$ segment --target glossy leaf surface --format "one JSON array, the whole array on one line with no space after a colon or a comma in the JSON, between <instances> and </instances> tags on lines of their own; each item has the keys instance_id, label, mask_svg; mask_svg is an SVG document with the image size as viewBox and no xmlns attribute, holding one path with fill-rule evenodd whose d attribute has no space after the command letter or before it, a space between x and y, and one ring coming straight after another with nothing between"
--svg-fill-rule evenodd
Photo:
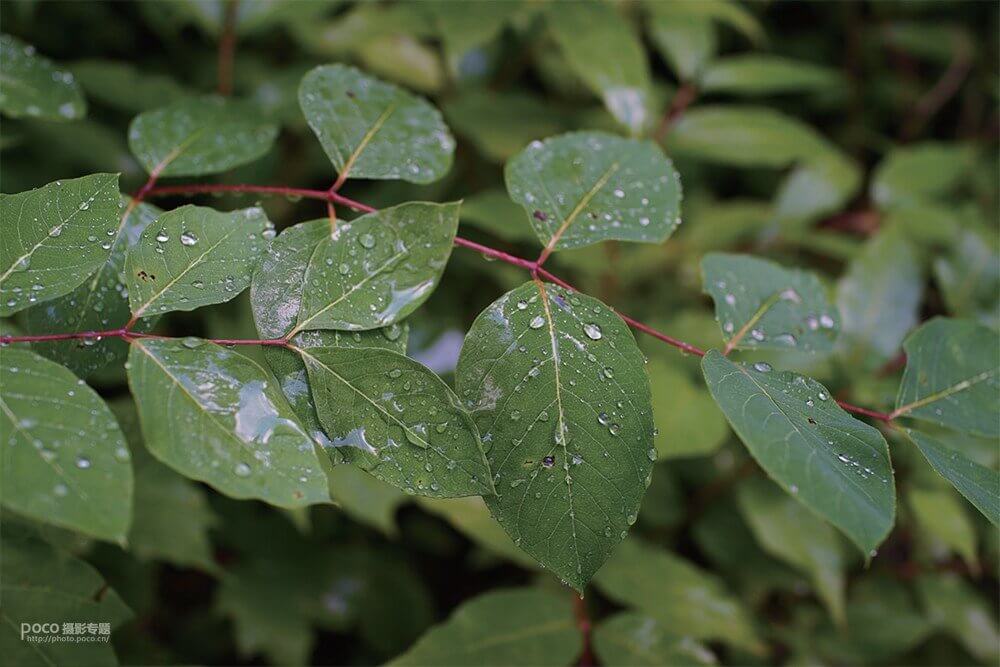
<instances>
[{"instance_id":1,"label":"glossy leaf surface","mask_svg":"<svg viewBox=\"0 0 1000 667\"><path fill-rule=\"evenodd\" d=\"M949 448L936 439L921 432L908 429L905 432L935 470L953 484L955 488L995 525L1000 526L1000 476L997 471L974 462L955 450Z\"/></svg>"},{"instance_id":2,"label":"glossy leaf surface","mask_svg":"<svg viewBox=\"0 0 1000 667\"><path fill-rule=\"evenodd\" d=\"M72 73L59 67L47 58L37 53L34 47L14 37L5 34L0 36L0 73L0 111L9 116L52 119L63 121L83 118L87 110L87 104Z\"/></svg>"}]
</instances>

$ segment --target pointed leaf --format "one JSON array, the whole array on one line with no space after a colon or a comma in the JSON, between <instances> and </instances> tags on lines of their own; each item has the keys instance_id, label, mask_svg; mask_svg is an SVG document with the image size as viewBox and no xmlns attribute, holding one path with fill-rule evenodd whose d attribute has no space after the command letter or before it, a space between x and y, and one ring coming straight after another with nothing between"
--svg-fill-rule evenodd
<instances>
[{"instance_id":1,"label":"pointed leaf","mask_svg":"<svg viewBox=\"0 0 1000 667\"><path fill-rule=\"evenodd\" d=\"M160 109L144 112L134 118L129 127L128 138L131 151L147 171L161 176L197 176L219 173L259 158L271 148L277 136L278 127L262 119L251 105L215 97L204 97L184 100Z\"/></svg>"},{"instance_id":2,"label":"pointed leaf","mask_svg":"<svg viewBox=\"0 0 1000 667\"><path fill-rule=\"evenodd\" d=\"M339 221L331 234L330 220L318 220L297 225L284 231L274 242L255 277L252 298L258 324L279 336L317 329L364 330L387 326L404 318L422 304L435 288L449 258L458 223L459 204L408 203L365 215L349 222Z\"/></svg>"},{"instance_id":3,"label":"pointed leaf","mask_svg":"<svg viewBox=\"0 0 1000 667\"><path fill-rule=\"evenodd\" d=\"M478 316L468 334L459 359L456 382L458 393L472 412L483 438L498 494L484 498L494 514L517 545L579 590L601 566L634 523L657 454L653 444L649 386L642 357L626 324L598 300L549 284L529 282L499 298Z\"/></svg>"},{"instance_id":4,"label":"pointed leaf","mask_svg":"<svg viewBox=\"0 0 1000 667\"><path fill-rule=\"evenodd\" d=\"M251 276L261 254L268 245L267 236L273 234L272 227L261 208L256 207L225 213L209 208L187 205L164 214L146 228L135 245L128 253L125 264L129 299L133 316L139 318L171 311L189 311L207 305L225 302L235 297L250 284Z\"/></svg>"},{"instance_id":5,"label":"pointed leaf","mask_svg":"<svg viewBox=\"0 0 1000 667\"><path fill-rule=\"evenodd\" d=\"M778 484L809 508L841 530L866 554L872 552L887 535L893 524L895 509L894 480L886 442L879 431L855 419L840 408L821 384L807 377L789 372L772 371L769 365L759 362L752 367L730 361L716 350L710 350L703 359L702 367L709 389L734 429L757 461Z\"/></svg>"},{"instance_id":6,"label":"pointed leaf","mask_svg":"<svg viewBox=\"0 0 1000 667\"><path fill-rule=\"evenodd\" d=\"M670 65L681 81L690 81L695 79L715 55L718 47L715 27L708 18L696 16L671 16L657 12L651 17L646 26L650 39L655 47Z\"/></svg>"},{"instance_id":7,"label":"pointed leaf","mask_svg":"<svg viewBox=\"0 0 1000 667\"><path fill-rule=\"evenodd\" d=\"M309 373L309 380L319 419L331 441L347 461L360 465L380 479L408 492L437 497L484 495L493 493L489 470L474 423L461 407L457 398L437 376L420 364L398 353L380 349L294 348L301 354Z\"/></svg>"},{"instance_id":8,"label":"pointed leaf","mask_svg":"<svg viewBox=\"0 0 1000 667\"><path fill-rule=\"evenodd\" d=\"M37 189L12 195L0 194L0 219L3 231L0 235L0 316L5 317L28 307L34 303L48 300L67 294L79 285L107 260L111 247L110 239L114 234L121 213L117 174L94 174L85 177L54 182Z\"/></svg>"},{"instance_id":9,"label":"pointed leaf","mask_svg":"<svg viewBox=\"0 0 1000 667\"><path fill-rule=\"evenodd\" d=\"M652 617L637 612L621 612L600 623L594 632L593 638L595 650L603 665L619 665L659 667L666 665L718 665L716 657L708 648L693 639L673 634L670 628Z\"/></svg>"},{"instance_id":10,"label":"pointed leaf","mask_svg":"<svg viewBox=\"0 0 1000 667\"><path fill-rule=\"evenodd\" d=\"M1000 335L988 327L969 321L934 318L915 331L904 341L907 363L897 396L895 414L938 424L961 432L995 438L1000 436Z\"/></svg>"},{"instance_id":11,"label":"pointed leaf","mask_svg":"<svg viewBox=\"0 0 1000 667\"><path fill-rule=\"evenodd\" d=\"M681 181L672 163L653 142L625 139L601 132L578 132L534 142L507 163L504 176L511 199L523 206L541 243L553 249L576 248L611 239L639 242L658 243L665 241L680 223Z\"/></svg>"},{"instance_id":12,"label":"pointed leaf","mask_svg":"<svg viewBox=\"0 0 1000 667\"><path fill-rule=\"evenodd\" d=\"M0 111L11 117L29 117L59 120L69 120L82 118L86 115L87 104L72 73L61 69L47 58L38 54L33 46L29 45L14 37L5 34L0 37Z\"/></svg>"},{"instance_id":13,"label":"pointed leaf","mask_svg":"<svg viewBox=\"0 0 1000 667\"><path fill-rule=\"evenodd\" d=\"M162 210L145 203L137 204L127 203L117 228L110 240L112 245L108 260L78 287L67 295L30 308L26 313L25 325L31 334L52 333L57 327L60 332L102 331L122 326L131 318L124 270L127 251L135 247L144 229L162 214ZM86 378L97 371L121 363L128 354L127 342L117 338L109 338L99 341L92 339L34 343L33 348L43 355L66 366L80 377ZM155 322L155 318L147 318L134 329L145 333Z\"/></svg>"},{"instance_id":14,"label":"pointed leaf","mask_svg":"<svg viewBox=\"0 0 1000 667\"><path fill-rule=\"evenodd\" d=\"M749 256L718 253L710 253L702 259L703 289L715 302L716 319L720 322L727 343L735 349L793 349L809 352L830 351L839 328L839 316L835 308L828 302L824 288L815 275L809 272L785 268L775 263Z\"/></svg>"},{"instance_id":15,"label":"pointed leaf","mask_svg":"<svg viewBox=\"0 0 1000 667\"><path fill-rule=\"evenodd\" d=\"M243 354L198 339L172 340L141 339L132 341L128 369L129 382L138 407L144 437L148 450L164 463L188 477L208 483L220 491L235 498L257 498L281 507L297 507L328 501L327 481L311 439L305 433L275 382L263 368Z\"/></svg>"},{"instance_id":16,"label":"pointed leaf","mask_svg":"<svg viewBox=\"0 0 1000 667\"><path fill-rule=\"evenodd\" d=\"M947 447L938 440L918 431L906 429L905 433L917 446L933 468L955 486L955 488L995 525L1000 526L1000 475L994 470L973 462L960 453Z\"/></svg>"},{"instance_id":17,"label":"pointed leaf","mask_svg":"<svg viewBox=\"0 0 1000 667\"><path fill-rule=\"evenodd\" d=\"M701 76L700 88L706 91L745 95L766 95L789 92L822 91L837 87L842 81L837 71L807 62L771 55L750 54L723 58L712 63Z\"/></svg>"},{"instance_id":18,"label":"pointed leaf","mask_svg":"<svg viewBox=\"0 0 1000 667\"><path fill-rule=\"evenodd\" d=\"M455 143L439 111L424 99L395 86L366 75L353 67L337 64L316 67L304 76L299 89L299 103L306 118L341 178L398 179L416 183L428 183L440 179L451 167Z\"/></svg>"},{"instance_id":19,"label":"pointed leaf","mask_svg":"<svg viewBox=\"0 0 1000 667\"><path fill-rule=\"evenodd\" d=\"M98 394L62 366L23 349L9 348L0 353L0 444L3 450L3 503L5 507L37 520L72 529L98 538L123 542L131 520L132 471L125 439L114 417Z\"/></svg>"},{"instance_id":20,"label":"pointed leaf","mask_svg":"<svg viewBox=\"0 0 1000 667\"><path fill-rule=\"evenodd\" d=\"M564 665L572 663L582 649L581 637L575 623L569 598L544 591L525 588L489 592L462 604L447 621L432 628L413 647L390 663L394 667L426 665L462 667L468 665L505 667L519 665Z\"/></svg>"}]
</instances>

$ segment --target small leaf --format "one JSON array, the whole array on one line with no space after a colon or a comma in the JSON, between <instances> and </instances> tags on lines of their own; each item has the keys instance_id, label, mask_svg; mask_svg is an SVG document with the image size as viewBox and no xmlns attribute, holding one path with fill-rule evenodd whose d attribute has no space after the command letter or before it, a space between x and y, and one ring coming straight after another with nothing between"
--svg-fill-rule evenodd
<instances>
[{"instance_id":1,"label":"small leaf","mask_svg":"<svg viewBox=\"0 0 1000 667\"><path fill-rule=\"evenodd\" d=\"M973 168L975 155L969 146L930 142L922 144L894 149L878 166L873 176L871 192L873 198L878 205L885 208L902 204L918 204L927 199L942 196L961 183Z\"/></svg>"},{"instance_id":2,"label":"small leaf","mask_svg":"<svg viewBox=\"0 0 1000 667\"><path fill-rule=\"evenodd\" d=\"M967 499L995 525L1000 526L1000 475L994 470L973 462L960 453L944 445L938 440L919 431L905 429L905 433L918 448L933 468L950 482Z\"/></svg>"},{"instance_id":3,"label":"small leaf","mask_svg":"<svg viewBox=\"0 0 1000 667\"><path fill-rule=\"evenodd\" d=\"M841 530L866 554L871 554L892 528L895 512L894 481L887 444L879 431L850 416L837 405L826 388L814 380L794 373L773 371L767 363L759 362L752 367L730 361L716 350L710 350L703 359L702 366L709 389L734 429L757 461L778 484L809 508Z\"/></svg>"},{"instance_id":4,"label":"small leaf","mask_svg":"<svg viewBox=\"0 0 1000 667\"><path fill-rule=\"evenodd\" d=\"M822 91L837 87L842 81L837 71L810 63L772 55L749 54L729 57L714 61L700 77L700 88L707 92L722 92L741 95L765 95L792 92Z\"/></svg>"},{"instance_id":5,"label":"small leaf","mask_svg":"<svg viewBox=\"0 0 1000 667\"><path fill-rule=\"evenodd\" d=\"M623 544L598 574L595 580L597 587L616 603L634 608L655 619L674 634L699 639L719 640L754 653L760 653L762 648L754 630L750 617L737 599L728 592L721 580L671 553L632 539Z\"/></svg>"},{"instance_id":6,"label":"small leaf","mask_svg":"<svg viewBox=\"0 0 1000 667\"><path fill-rule=\"evenodd\" d=\"M131 502L133 482L129 451L122 433L114 417L98 394L62 366L23 349L9 348L0 353L0 422L3 426L3 503L6 508L38 520L69 528L102 539L124 542L131 519Z\"/></svg>"},{"instance_id":7,"label":"small leaf","mask_svg":"<svg viewBox=\"0 0 1000 667\"><path fill-rule=\"evenodd\" d=\"M0 218L4 230L0 237L0 316L5 317L24 309L35 303L49 300L69 293L108 260L116 225L121 214L117 174L95 174L85 177L54 182L37 189L16 194L0 194Z\"/></svg>"},{"instance_id":8,"label":"small leaf","mask_svg":"<svg viewBox=\"0 0 1000 667\"><path fill-rule=\"evenodd\" d=\"M349 222L338 222L332 233L329 220L319 220L300 224L286 230L276 239L256 275L251 295L258 325L268 319L267 331L283 335L294 335L301 331L320 329L364 330L388 326L406 317L428 298L436 286L450 255L458 223L459 204L407 203L362 216Z\"/></svg>"},{"instance_id":9,"label":"small leaf","mask_svg":"<svg viewBox=\"0 0 1000 667\"><path fill-rule=\"evenodd\" d=\"M110 255L105 263L78 287L67 295L26 310L26 327L31 334L51 333L56 327L63 332L102 331L122 326L131 318L124 271L127 251L135 247L144 229L163 213L160 209L145 203L137 204L128 199L117 229L107 240L111 243ZM66 366L81 378L87 378L97 371L120 364L127 356L128 344L119 338L108 338L101 340L91 339L33 343L33 348L42 355ZM140 332L148 331L157 319L152 317L144 320L133 329Z\"/></svg>"},{"instance_id":10,"label":"small leaf","mask_svg":"<svg viewBox=\"0 0 1000 667\"><path fill-rule=\"evenodd\" d=\"M438 110L425 100L398 87L368 76L353 67L337 64L316 67L304 76L299 89L299 100L303 113L341 178L397 179L417 183L429 183L439 179L451 168L455 143Z\"/></svg>"},{"instance_id":11,"label":"small leaf","mask_svg":"<svg viewBox=\"0 0 1000 667\"><path fill-rule=\"evenodd\" d=\"M715 55L718 47L715 27L708 18L696 16L674 16L654 10L654 14L649 21L646 28L653 44L671 66L681 81L690 81L696 78ZM665 5L668 3L654 3L658 5Z\"/></svg>"},{"instance_id":12,"label":"small leaf","mask_svg":"<svg viewBox=\"0 0 1000 667\"><path fill-rule=\"evenodd\" d=\"M163 214L144 230L139 240L127 254L125 266L129 300L134 319L171 311L190 311L206 305L227 302L249 286L252 272L268 243L267 238L273 228L261 208L256 207L225 213L208 208L187 205Z\"/></svg>"},{"instance_id":13,"label":"small leaf","mask_svg":"<svg viewBox=\"0 0 1000 667\"><path fill-rule=\"evenodd\" d=\"M329 500L327 482L311 438L305 433L275 382L260 365L240 353L199 339L169 340L141 339L132 341L128 369L129 383L136 400L147 448L158 459L188 477L208 483L220 491L235 498L257 498L281 507L299 507ZM186 437L197 432L198 438Z\"/></svg>"},{"instance_id":14,"label":"small leaf","mask_svg":"<svg viewBox=\"0 0 1000 667\"><path fill-rule=\"evenodd\" d=\"M295 348L302 356L308 370L311 389L319 419L331 441L347 461L362 466L378 478L410 493L439 497L493 494L490 474L475 425L460 406L457 398L441 380L424 366L398 353L379 349Z\"/></svg>"},{"instance_id":15,"label":"small leaf","mask_svg":"<svg viewBox=\"0 0 1000 667\"><path fill-rule=\"evenodd\" d=\"M657 453L653 445L649 387L642 357L628 328L615 313L597 300L550 284L529 282L499 298L479 315L466 337L456 373L457 392L473 414L482 436L498 494L484 499L516 544L580 591L626 535L635 518Z\"/></svg>"},{"instance_id":16,"label":"small leaf","mask_svg":"<svg viewBox=\"0 0 1000 667\"><path fill-rule=\"evenodd\" d=\"M595 651L603 664L658 667L666 665L718 665L716 657L708 648L693 639L673 634L669 628L652 617L634 612L620 612L599 624L594 632L593 639Z\"/></svg>"},{"instance_id":17,"label":"small leaf","mask_svg":"<svg viewBox=\"0 0 1000 667\"><path fill-rule=\"evenodd\" d=\"M601 132L578 132L534 142L507 163L504 176L511 199L523 206L541 243L552 249L576 248L611 239L639 242L658 243L665 241L680 223L681 190L679 177L671 162L653 142L625 139Z\"/></svg>"},{"instance_id":18,"label":"small leaf","mask_svg":"<svg viewBox=\"0 0 1000 667\"><path fill-rule=\"evenodd\" d=\"M895 414L923 421L929 421L961 432L995 438L1000 436L1000 335L990 328L968 321L934 318L909 335L904 343L906 366L897 397Z\"/></svg>"},{"instance_id":19,"label":"small leaf","mask_svg":"<svg viewBox=\"0 0 1000 667\"><path fill-rule=\"evenodd\" d=\"M653 121L650 96L650 75L645 53L640 40L629 24L612 5L594 0L555 5L548 6L547 23L569 65L594 93L600 95L611 114L634 135L640 135Z\"/></svg>"},{"instance_id":20,"label":"small leaf","mask_svg":"<svg viewBox=\"0 0 1000 667\"><path fill-rule=\"evenodd\" d=\"M129 127L128 136L131 151L147 171L162 176L197 176L219 173L259 158L271 148L277 136L278 127L262 119L249 104L216 97L204 97L182 100L167 107L142 113L134 118Z\"/></svg>"},{"instance_id":21,"label":"small leaf","mask_svg":"<svg viewBox=\"0 0 1000 667\"><path fill-rule=\"evenodd\" d=\"M59 69L53 62L37 53L35 48L10 35L2 34L0 39L0 110L6 115L16 118L22 117L43 118L63 121L83 118L87 110L87 104L71 72Z\"/></svg>"},{"instance_id":22,"label":"small leaf","mask_svg":"<svg viewBox=\"0 0 1000 667\"><path fill-rule=\"evenodd\" d=\"M564 665L572 663L582 649L581 635L576 627L569 598L544 591L525 588L489 592L462 604L447 621L431 629L405 653L389 663L394 667L425 665L461 667L471 665L505 667L519 665Z\"/></svg>"},{"instance_id":23,"label":"small leaf","mask_svg":"<svg viewBox=\"0 0 1000 667\"><path fill-rule=\"evenodd\" d=\"M716 316L722 328L729 349L792 349L810 352L831 350L839 328L839 316L835 308L828 302L824 288L814 274L799 270L787 269L775 263L749 256L718 253L710 253L702 259L703 289L714 299Z\"/></svg>"},{"instance_id":24,"label":"small leaf","mask_svg":"<svg viewBox=\"0 0 1000 667\"><path fill-rule=\"evenodd\" d=\"M732 0L701 0L697 2L647 2L647 8L656 16L662 16L671 19L696 18L703 19L710 19L725 25L742 34L749 40L758 44L766 40L766 36L764 30L756 17L747 7L740 3Z\"/></svg>"}]
</instances>

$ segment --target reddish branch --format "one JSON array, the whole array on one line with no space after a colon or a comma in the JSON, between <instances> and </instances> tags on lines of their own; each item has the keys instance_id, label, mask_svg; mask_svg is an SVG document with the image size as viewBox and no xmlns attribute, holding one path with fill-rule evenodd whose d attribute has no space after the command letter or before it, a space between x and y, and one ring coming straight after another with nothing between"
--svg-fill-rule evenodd
<instances>
[{"instance_id":1,"label":"reddish branch","mask_svg":"<svg viewBox=\"0 0 1000 667\"><path fill-rule=\"evenodd\" d=\"M586 604L582 596L573 594L573 601L574 615L583 640L583 649L579 660L577 664L580 667L591 667L595 664L592 653L591 644L591 624Z\"/></svg>"},{"instance_id":2,"label":"reddish branch","mask_svg":"<svg viewBox=\"0 0 1000 667\"><path fill-rule=\"evenodd\" d=\"M223 20L223 25L218 47L217 73L218 79L218 91L220 95L227 96L232 93L235 48L236 42L236 25L238 12L239 0L229 0L225 4L225 12Z\"/></svg>"}]
</instances>

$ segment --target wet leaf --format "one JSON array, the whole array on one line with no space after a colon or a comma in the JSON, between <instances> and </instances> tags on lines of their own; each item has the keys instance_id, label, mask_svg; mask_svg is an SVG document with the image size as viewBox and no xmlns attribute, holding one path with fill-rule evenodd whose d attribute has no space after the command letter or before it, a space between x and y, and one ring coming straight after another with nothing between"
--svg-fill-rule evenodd
<instances>
[{"instance_id":1,"label":"wet leaf","mask_svg":"<svg viewBox=\"0 0 1000 667\"><path fill-rule=\"evenodd\" d=\"M308 369L310 385L318 416L332 444L347 461L363 467L378 478L410 493L439 497L492 494L493 490L489 470L474 423L460 406L457 398L437 376L420 364L398 353L380 349L311 348L298 350Z\"/></svg>"},{"instance_id":2,"label":"wet leaf","mask_svg":"<svg viewBox=\"0 0 1000 667\"><path fill-rule=\"evenodd\" d=\"M778 93L824 91L841 85L842 79L836 70L806 62L772 55L748 54L728 57L714 61L700 77L700 88L705 91L718 92L741 95L769 95Z\"/></svg>"},{"instance_id":3,"label":"wet leaf","mask_svg":"<svg viewBox=\"0 0 1000 667\"><path fill-rule=\"evenodd\" d=\"M447 621L432 628L408 651L388 664L395 666L412 665L462 666L473 665L505 667L516 665L569 665L582 649L581 636L576 627L569 598L544 591L525 588L494 591L479 596L461 605Z\"/></svg>"},{"instance_id":4,"label":"wet leaf","mask_svg":"<svg viewBox=\"0 0 1000 667\"><path fill-rule=\"evenodd\" d=\"M507 163L505 177L508 191L512 199L523 207L541 243L556 249L576 248L611 239L658 244L665 241L680 223L681 187L679 177L671 162L653 142L625 139L601 132L578 132L534 142Z\"/></svg>"},{"instance_id":5,"label":"wet leaf","mask_svg":"<svg viewBox=\"0 0 1000 667\"><path fill-rule=\"evenodd\" d=\"M622 545L595 578L596 587L615 602L635 609L653 618L674 634L699 639L713 639L753 652L760 652L762 647L757 638L750 617L737 600L725 588L721 580L667 551L655 548L634 539Z\"/></svg>"},{"instance_id":6,"label":"wet leaf","mask_svg":"<svg viewBox=\"0 0 1000 667\"><path fill-rule=\"evenodd\" d=\"M87 104L72 73L59 67L47 58L37 53L34 47L14 37L5 34L0 36L0 109L5 115L16 118L22 117L43 118L63 121L82 118L86 115Z\"/></svg>"},{"instance_id":7,"label":"wet leaf","mask_svg":"<svg viewBox=\"0 0 1000 667\"><path fill-rule=\"evenodd\" d=\"M135 319L171 311L190 311L206 305L227 302L249 286L252 273L268 243L267 237L273 228L261 208L256 207L224 213L209 208L187 205L163 214L143 231L138 241L127 253L125 270L132 313Z\"/></svg>"},{"instance_id":8,"label":"wet leaf","mask_svg":"<svg viewBox=\"0 0 1000 667\"><path fill-rule=\"evenodd\" d=\"M594 0L588 0L564 5L549 5L547 24L568 63L577 76L596 94L600 96L609 112L634 135L640 135L652 122L654 113L650 96L650 76L647 60L639 38L630 25L612 5Z\"/></svg>"},{"instance_id":9,"label":"wet leaf","mask_svg":"<svg viewBox=\"0 0 1000 667\"><path fill-rule=\"evenodd\" d=\"M2 426L3 468L3 506L37 520L68 528L102 539L124 542L130 524L133 481L129 449L114 417L98 394L62 366L24 349L7 347L0 355L0 422Z\"/></svg>"},{"instance_id":10,"label":"wet leaf","mask_svg":"<svg viewBox=\"0 0 1000 667\"><path fill-rule=\"evenodd\" d=\"M297 507L328 501L327 481L312 440L304 431L272 377L259 365L242 354L199 339L169 340L143 339L132 341L128 369L129 384L136 399L147 449L162 462L190 478L206 482L223 493L236 498L256 498L281 507ZM198 433L199 438L187 438L187 434Z\"/></svg>"},{"instance_id":11,"label":"wet leaf","mask_svg":"<svg viewBox=\"0 0 1000 667\"><path fill-rule=\"evenodd\" d=\"M369 76L352 67L337 64L315 67L302 80L299 91L299 100L303 113L341 178L396 179L417 183L428 183L440 179L451 167L455 143L438 110L425 100L398 87Z\"/></svg>"},{"instance_id":12,"label":"wet leaf","mask_svg":"<svg viewBox=\"0 0 1000 667\"><path fill-rule=\"evenodd\" d=\"M658 667L665 665L718 665L716 657L708 648L693 639L673 634L669 628L652 617L637 612L621 612L601 622L593 633L594 649L603 664Z\"/></svg>"},{"instance_id":13,"label":"wet leaf","mask_svg":"<svg viewBox=\"0 0 1000 667\"><path fill-rule=\"evenodd\" d=\"M458 393L472 413L480 430L498 494L484 499L516 545L580 590L601 566L634 523L657 452L653 446L649 387L640 353L630 331L617 315L597 300L548 284L529 282L499 298L479 315L469 332L460 356L456 382Z\"/></svg>"},{"instance_id":14,"label":"wet leaf","mask_svg":"<svg viewBox=\"0 0 1000 667\"><path fill-rule=\"evenodd\" d=\"M219 173L257 159L269 151L277 136L277 126L262 119L250 104L213 97L204 97L182 100L164 108L144 112L134 118L129 127L128 136L131 151L147 171L162 176L197 176Z\"/></svg>"},{"instance_id":15,"label":"wet leaf","mask_svg":"<svg viewBox=\"0 0 1000 667\"><path fill-rule=\"evenodd\" d=\"M69 293L107 261L111 247L110 240L114 233L121 213L117 174L95 174L79 178L56 181L37 189L15 194L0 194L0 218L3 228L0 238L0 316L7 316L24 309L35 303L49 300Z\"/></svg>"},{"instance_id":16,"label":"wet leaf","mask_svg":"<svg viewBox=\"0 0 1000 667\"><path fill-rule=\"evenodd\" d=\"M831 350L839 328L839 314L827 299L825 290L814 273L793 269L787 269L775 263L750 256L718 253L710 253L702 259L703 290L714 299L716 316L722 328L726 341L736 349L792 349L808 352L825 352Z\"/></svg>"},{"instance_id":17,"label":"wet leaf","mask_svg":"<svg viewBox=\"0 0 1000 667\"><path fill-rule=\"evenodd\" d=\"M970 460L961 453L946 446L936 439L922 432L906 429L905 432L935 470L953 484L955 488L995 525L1000 526L1000 474L995 470L988 468Z\"/></svg>"},{"instance_id":18,"label":"wet leaf","mask_svg":"<svg viewBox=\"0 0 1000 667\"><path fill-rule=\"evenodd\" d=\"M995 438L1000 436L1000 337L995 330L970 321L936 318L924 324L909 336L904 343L906 366L897 397L895 414L923 421L929 421L961 432Z\"/></svg>"},{"instance_id":19,"label":"wet leaf","mask_svg":"<svg viewBox=\"0 0 1000 667\"><path fill-rule=\"evenodd\" d=\"M814 380L795 373L775 371L766 363L758 362L752 366L734 363L714 349L703 357L702 366L709 389L732 426L757 461L778 484L810 509L845 533L867 555L871 554L887 535L893 524L895 512L894 480L886 442L879 431L853 418L839 407L826 388Z\"/></svg>"}]
</instances>

